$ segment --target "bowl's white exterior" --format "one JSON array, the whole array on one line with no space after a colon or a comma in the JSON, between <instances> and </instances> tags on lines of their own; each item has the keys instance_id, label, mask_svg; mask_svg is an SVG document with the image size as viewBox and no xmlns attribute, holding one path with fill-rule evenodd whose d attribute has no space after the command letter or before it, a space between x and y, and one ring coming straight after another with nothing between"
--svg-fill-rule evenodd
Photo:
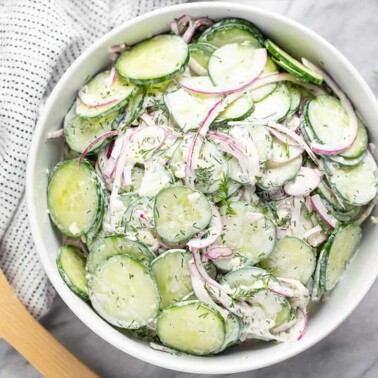
<instances>
[{"instance_id":1,"label":"bowl's white exterior","mask_svg":"<svg viewBox=\"0 0 378 378\"><path fill-rule=\"evenodd\" d=\"M61 279L55 265L56 254L59 247L58 238L48 216L46 194L47 178L46 171L58 161L61 155L60 144L55 142L45 144L47 132L61 128L63 117L68 109L87 76L94 74L108 65L108 46L121 42L134 43L151 35L166 31L171 20L186 13L196 18L205 15L215 19L231 16L244 18L253 22L266 34L294 55L303 56L325 68L334 78L351 99L368 126L372 140L378 141L378 131L375 127L378 117L378 106L372 92L357 71L346 58L331 45L309 29L287 18L255 8L229 3L195 3L165 8L136 18L113 30L107 34L82 54L62 77L48 100L36 128L30 152L27 173L27 197L29 216L34 240L42 263L49 278L59 294L74 313L90 328L109 343L123 351L140 359L165 368L194 373L214 374L240 372L259 368L279 362L298 354L321 340L337 327L353 310L365 295L378 275L377 233L368 224L364 230L364 238L360 249L343 280L333 292L329 299L316 309L311 317L307 334L300 342L289 344L268 344L258 347L250 345L234 348L220 355L211 357L198 357L187 355L176 356L150 349L147 343L127 337L117 331L98 316L90 307L71 292Z\"/></svg>"}]
</instances>

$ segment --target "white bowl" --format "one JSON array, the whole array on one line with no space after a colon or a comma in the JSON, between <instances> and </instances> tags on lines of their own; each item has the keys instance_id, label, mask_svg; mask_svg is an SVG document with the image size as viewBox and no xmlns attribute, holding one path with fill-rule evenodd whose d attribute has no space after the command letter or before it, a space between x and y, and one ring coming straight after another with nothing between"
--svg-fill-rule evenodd
<instances>
[{"instance_id":1,"label":"white bowl","mask_svg":"<svg viewBox=\"0 0 378 378\"><path fill-rule=\"evenodd\" d=\"M27 198L30 221L34 240L43 266L49 278L59 294L74 313L90 328L101 337L117 348L144 361L166 368L185 372L214 374L239 372L261 368L287 359L305 350L320 341L336 328L357 306L372 285L378 274L378 256L376 249L378 235L369 224L365 226L362 245L341 282L326 301L318 306L310 318L308 332L302 340L296 343L286 344L242 345L214 357L199 357L187 355L176 356L153 350L145 342L127 337L110 326L64 284L56 268L55 261L57 251L60 246L56 232L48 217L46 193L47 181L46 171L59 161L61 154L61 144L55 142L45 143L47 132L60 129L64 116L87 77L96 73L109 64L107 51L109 46L118 43L125 42L132 44L149 36L168 30L168 25L173 18L186 14L196 17L207 15L215 20L231 16L245 18L256 24L264 34L270 37L293 55L302 56L325 68L334 78L351 99L368 126L372 140L378 140L378 130L374 128L378 115L378 106L372 92L358 72L345 57L330 44L315 33L302 25L284 17L256 8L229 3L194 3L164 8L136 18L111 31L93 45L80 56L63 76L53 91L37 124L30 152L27 173Z\"/></svg>"}]
</instances>

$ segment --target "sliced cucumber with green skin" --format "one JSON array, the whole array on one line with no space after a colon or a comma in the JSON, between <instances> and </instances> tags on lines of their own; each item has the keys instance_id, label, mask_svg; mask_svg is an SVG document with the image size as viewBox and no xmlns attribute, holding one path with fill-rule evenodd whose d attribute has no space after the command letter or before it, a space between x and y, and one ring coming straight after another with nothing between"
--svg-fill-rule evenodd
<instances>
[{"instance_id":1,"label":"sliced cucumber with green skin","mask_svg":"<svg viewBox=\"0 0 378 378\"><path fill-rule=\"evenodd\" d=\"M190 56L193 59L206 70L208 69L208 62L210 58L210 57L216 49L216 47L211 44L204 42L199 42L195 43L191 43L189 46Z\"/></svg>"},{"instance_id":2,"label":"sliced cucumber with green skin","mask_svg":"<svg viewBox=\"0 0 378 378\"><path fill-rule=\"evenodd\" d=\"M114 235L96 239L90 247L90 252L87 258L86 265L86 269L89 274L93 274L97 267L107 259L113 256L121 254L126 254L137 259L147 266L155 257L155 256L147 245L138 241L131 240L122 235Z\"/></svg>"},{"instance_id":3,"label":"sliced cucumber with green skin","mask_svg":"<svg viewBox=\"0 0 378 378\"><path fill-rule=\"evenodd\" d=\"M291 95L287 85L283 83L279 83L274 91L262 100L256 103L252 114L247 118L252 120L255 119L260 119L271 120L279 122L285 118L290 110L291 104Z\"/></svg>"},{"instance_id":4,"label":"sliced cucumber with green skin","mask_svg":"<svg viewBox=\"0 0 378 378\"><path fill-rule=\"evenodd\" d=\"M61 247L58 254L57 259L57 264L58 270L61 276L70 289L75 293L87 301L88 298L87 281L86 277L85 270L86 259L82 252L78 247L70 245L66 245Z\"/></svg>"},{"instance_id":5,"label":"sliced cucumber with green skin","mask_svg":"<svg viewBox=\"0 0 378 378\"><path fill-rule=\"evenodd\" d=\"M260 47L262 43L263 39L259 30L250 22L243 20L234 18L232 19L225 19L213 25L202 34L199 39L200 42L207 42L219 48L225 45L233 43L240 43L247 42L255 47Z\"/></svg>"},{"instance_id":6,"label":"sliced cucumber with green skin","mask_svg":"<svg viewBox=\"0 0 378 378\"><path fill-rule=\"evenodd\" d=\"M194 183L196 189L206 194L210 194L216 192L220 187L224 175L228 173L229 167L228 163L224 156L213 142L205 141L203 145L197 165L194 170L195 178Z\"/></svg>"},{"instance_id":7,"label":"sliced cucumber with green skin","mask_svg":"<svg viewBox=\"0 0 378 378\"><path fill-rule=\"evenodd\" d=\"M260 213L259 209L245 202L239 201L232 201L230 205L235 215L227 214L227 208L224 207L220 208L223 222L223 232L220 238L220 244L225 245L233 250L233 256L226 258L222 258L214 261L214 264L221 270L227 271L254 264L266 258L274 249L276 241L276 229L272 221L266 217L261 212L261 219L252 221L248 219L248 213Z\"/></svg>"},{"instance_id":8,"label":"sliced cucumber with green skin","mask_svg":"<svg viewBox=\"0 0 378 378\"><path fill-rule=\"evenodd\" d=\"M355 166L359 164L364 160L366 154L365 150L362 154L355 158L345 158L339 155L332 155L324 156L324 159L328 160L328 161L336 163L341 166L350 167L351 167Z\"/></svg>"},{"instance_id":9,"label":"sliced cucumber with green skin","mask_svg":"<svg viewBox=\"0 0 378 378\"><path fill-rule=\"evenodd\" d=\"M265 46L269 53L273 55L276 59L276 61L279 65L290 73L302 80L312 82L318 85L322 84L323 80L323 77L306 67L296 59L292 57L270 40L268 38L265 42Z\"/></svg>"},{"instance_id":10,"label":"sliced cucumber with green skin","mask_svg":"<svg viewBox=\"0 0 378 378\"><path fill-rule=\"evenodd\" d=\"M340 196L344 200L348 203L355 206L361 206L367 204L377 195L378 187L378 174L377 165L373 157L370 153L367 153L363 161L359 164L352 167L342 167L337 165L337 164L324 161L324 165L326 170L329 182L331 186Z\"/></svg>"},{"instance_id":11,"label":"sliced cucumber with green skin","mask_svg":"<svg viewBox=\"0 0 378 378\"><path fill-rule=\"evenodd\" d=\"M294 179L299 171L299 170L302 165L303 156L300 156L286 163L282 164L278 164L268 161L263 175L257 184L260 188L267 189L277 188L282 186L286 183Z\"/></svg>"},{"instance_id":12,"label":"sliced cucumber with green skin","mask_svg":"<svg viewBox=\"0 0 378 378\"><path fill-rule=\"evenodd\" d=\"M291 102L290 109L288 113L288 117L289 116L296 113L298 110L300 106L302 93L300 88L297 86L291 83L286 84L288 85L290 91L291 97Z\"/></svg>"},{"instance_id":13,"label":"sliced cucumber with green skin","mask_svg":"<svg viewBox=\"0 0 378 378\"><path fill-rule=\"evenodd\" d=\"M267 259L260 261L260 266L275 275L281 277L294 279L306 284L314 273L316 265L316 256L312 247L302 240L296 237L285 237L284 239L278 240L274 250Z\"/></svg>"},{"instance_id":14,"label":"sliced cucumber with green skin","mask_svg":"<svg viewBox=\"0 0 378 378\"><path fill-rule=\"evenodd\" d=\"M140 190L144 176L145 176L145 169L142 168L138 166L134 166L132 169L131 176L131 184L124 186L123 185L120 189L120 193L136 193Z\"/></svg>"},{"instance_id":15,"label":"sliced cucumber with green skin","mask_svg":"<svg viewBox=\"0 0 378 378\"><path fill-rule=\"evenodd\" d=\"M132 195L128 203L127 207L123 210L125 226L126 231L137 231L135 230L146 228L146 222L147 220L152 228L154 225L153 215L154 199L153 197L142 196L136 195ZM141 217L141 213L143 216Z\"/></svg>"},{"instance_id":16,"label":"sliced cucumber with green skin","mask_svg":"<svg viewBox=\"0 0 378 378\"><path fill-rule=\"evenodd\" d=\"M193 93L181 88L179 90L165 94L165 102L177 126L183 131L196 130L199 128L208 113L220 99L220 96L209 96Z\"/></svg>"},{"instance_id":17,"label":"sliced cucumber with green skin","mask_svg":"<svg viewBox=\"0 0 378 378\"><path fill-rule=\"evenodd\" d=\"M263 310L266 319L270 321L272 325L271 329L274 330L274 328L279 326L286 322L291 318L292 314L292 309L290 304L288 300L284 297L280 295L276 294L271 291L266 289L261 289L263 290L256 291L244 299L256 306L259 306Z\"/></svg>"},{"instance_id":18,"label":"sliced cucumber with green skin","mask_svg":"<svg viewBox=\"0 0 378 378\"><path fill-rule=\"evenodd\" d=\"M277 87L277 83L270 83L272 84L267 84L259 88L255 89L250 92L254 101L254 102L258 102L262 100L274 91ZM265 67L263 71L259 76L259 78L262 78L278 72L278 68L277 66L269 56L268 55L267 60Z\"/></svg>"},{"instance_id":19,"label":"sliced cucumber with green skin","mask_svg":"<svg viewBox=\"0 0 378 378\"><path fill-rule=\"evenodd\" d=\"M244 293L248 293L250 294L267 287L268 282L276 279L272 275L263 269L256 267L246 267L244 268L240 268L230 272L223 276L220 282L222 285L226 285L233 289L236 296L240 296Z\"/></svg>"},{"instance_id":20,"label":"sliced cucumber with green skin","mask_svg":"<svg viewBox=\"0 0 378 378\"><path fill-rule=\"evenodd\" d=\"M168 185L173 183L174 179L172 174L165 166L165 165L159 162L153 162L150 164L146 164L144 174L139 190L139 195L144 196L150 197L154 197L159 191Z\"/></svg>"},{"instance_id":21,"label":"sliced cucumber with green skin","mask_svg":"<svg viewBox=\"0 0 378 378\"><path fill-rule=\"evenodd\" d=\"M183 72L189 60L189 52L187 44L178 36L164 34L166 35L159 35L143 41L135 45L121 54L116 63L116 68L119 74L131 82L137 84L147 84L160 83L169 79Z\"/></svg>"},{"instance_id":22,"label":"sliced cucumber with green skin","mask_svg":"<svg viewBox=\"0 0 378 378\"><path fill-rule=\"evenodd\" d=\"M359 246L362 236L362 231L359 225L353 224L342 224L333 232L323 248L322 259L319 259L320 267L320 285L324 291L329 291L333 289L340 279L349 261Z\"/></svg>"},{"instance_id":23,"label":"sliced cucumber with green skin","mask_svg":"<svg viewBox=\"0 0 378 378\"><path fill-rule=\"evenodd\" d=\"M264 126L258 125L246 125L248 132L252 139L256 147L260 162L263 163L268 160L268 156L272 148L272 138L268 130Z\"/></svg>"},{"instance_id":24,"label":"sliced cucumber with green skin","mask_svg":"<svg viewBox=\"0 0 378 378\"><path fill-rule=\"evenodd\" d=\"M358 120L358 129L356 138L354 142L351 147L350 147L342 153L339 155L347 159L351 159L356 158L363 154L367 149L368 145L368 132L366 127L362 122L361 120Z\"/></svg>"},{"instance_id":25,"label":"sliced cucumber with green skin","mask_svg":"<svg viewBox=\"0 0 378 378\"><path fill-rule=\"evenodd\" d=\"M251 94L247 94L240 97L229 105L226 108L217 118L213 123L214 126L217 126L225 124L230 121L237 121L242 120L246 118L253 112L254 108L254 102Z\"/></svg>"},{"instance_id":26,"label":"sliced cucumber with green skin","mask_svg":"<svg viewBox=\"0 0 378 378\"><path fill-rule=\"evenodd\" d=\"M234 345L239 341L241 334L243 330L243 323L241 319L235 315L231 313L230 312L225 320L225 339L223 344L222 349L223 350Z\"/></svg>"},{"instance_id":27,"label":"sliced cucumber with green skin","mask_svg":"<svg viewBox=\"0 0 378 378\"><path fill-rule=\"evenodd\" d=\"M77 100L75 110L77 115L83 118L90 119L99 119L107 116L125 106L129 100L137 91L137 87L133 84L126 81L122 78L118 76L114 82L109 87L108 83L110 74L110 71L105 71L95 76L91 81L82 88L80 92L93 103L102 105L97 106L86 105L79 97ZM103 104L109 103L106 105Z\"/></svg>"},{"instance_id":28,"label":"sliced cucumber with green skin","mask_svg":"<svg viewBox=\"0 0 378 378\"><path fill-rule=\"evenodd\" d=\"M155 225L158 235L165 241L169 243L178 244L188 240L197 233L203 230L209 225L212 214L210 204L205 195L202 193L184 186L171 186L161 190L157 195L155 199L154 212Z\"/></svg>"},{"instance_id":29,"label":"sliced cucumber with green skin","mask_svg":"<svg viewBox=\"0 0 378 378\"><path fill-rule=\"evenodd\" d=\"M79 164L78 158L58 163L54 168L49 179L47 194L49 213L52 220L61 232L68 236L74 237L78 237L87 233L96 222L103 211L104 203L104 190L102 182L95 171L87 160L84 160Z\"/></svg>"},{"instance_id":30,"label":"sliced cucumber with green skin","mask_svg":"<svg viewBox=\"0 0 378 378\"><path fill-rule=\"evenodd\" d=\"M117 127L119 114L117 111L112 113L108 116L97 120L90 120L84 119L78 116L75 111L76 104L75 102L66 115L64 121L64 133L65 141L72 150L81 154L93 140L105 133ZM104 146L104 139L93 146L90 149L87 154L94 153Z\"/></svg>"},{"instance_id":31,"label":"sliced cucumber with green skin","mask_svg":"<svg viewBox=\"0 0 378 378\"><path fill-rule=\"evenodd\" d=\"M310 126L313 136L309 133L308 137L312 140L313 138L322 143L327 144L336 144L340 143L340 140L347 139L349 134L354 132L353 131L349 124L349 120L346 112L337 98L330 95L321 95L309 100L305 106L304 113L305 122Z\"/></svg>"},{"instance_id":32,"label":"sliced cucumber with green skin","mask_svg":"<svg viewBox=\"0 0 378 378\"><path fill-rule=\"evenodd\" d=\"M218 312L202 302L198 301L186 301L169 307L163 310L158 319L156 327L159 338L163 344L176 350L197 355L207 355L216 353L220 351L223 345L225 338L225 323L223 317Z\"/></svg>"},{"instance_id":33,"label":"sliced cucumber with green skin","mask_svg":"<svg viewBox=\"0 0 378 378\"><path fill-rule=\"evenodd\" d=\"M343 203L342 199L338 199L332 190L328 183L328 181L324 176L323 179L315 190L316 194L318 194L329 203L337 210L342 211L353 209L351 205ZM339 201L341 201L341 202L343 206L342 207Z\"/></svg>"},{"instance_id":34,"label":"sliced cucumber with green skin","mask_svg":"<svg viewBox=\"0 0 378 378\"><path fill-rule=\"evenodd\" d=\"M232 44L228 44L216 50L210 58L208 68L209 76L214 84L220 86L230 86L238 84L242 85L250 75L251 67L254 61L256 48L248 44L242 44L234 43Z\"/></svg>"},{"instance_id":35,"label":"sliced cucumber with green skin","mask_svg":"<svg viewBox=\"0 0 378 378\"><path fill-rule=\"evenodd\" d=\"M88 291L92 306L99 315L112 325L123 328L132 329L136 329L146 325L154 319L158 315L160 300L160 296L156 282L150 270L136 259L127 255L117 255L109 258L96 268L88 281Z\"/></svg>"},{"instance_id":36,"label":"sliced cucumber with green skin","mask_svg":"<svg viewBox=\"0 0 378 378\"><path fill-rule=\"evenodd\" d=\"M138 115L141 111L144 105L144 100L146 93L146 88L145 86L141 86L129 101L126 107L123 118L119 124L119 128L122 129L129 127L133 121L137 118Z\"/></svg>"},{"instance_id":37,"label":"sliced cucumber with green skin","mask_svg":"<svg viewBox=\"0 0 378 378\"><path fill-rule=\"evenodd\" d=\"M182 300L185 296L193 290L192 287L188 263L192 256L191 252L181 249L176 249L174 250L168 250L154 260L151 265L151 269L157 282L161 296L160 308L163 309Z\"/></svg>"}]
</instances>

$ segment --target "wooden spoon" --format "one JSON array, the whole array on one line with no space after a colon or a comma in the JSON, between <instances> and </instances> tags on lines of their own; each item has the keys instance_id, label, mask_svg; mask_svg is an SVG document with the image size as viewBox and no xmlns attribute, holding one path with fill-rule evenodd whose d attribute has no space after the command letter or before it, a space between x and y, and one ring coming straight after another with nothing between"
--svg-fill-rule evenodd
<instances>
[{"instance_id":1,"label":"wooden spoon","mask_svg":"<svg viewBox=\"0 0 378 378\"><path fill-rule=\"evenodd\" d=\"M32 317L16 296L0 268L0 336L2 337L19 352L46 378L92 378L99 377L61 344L44 328Z\"/></svg>"}]
</instances>

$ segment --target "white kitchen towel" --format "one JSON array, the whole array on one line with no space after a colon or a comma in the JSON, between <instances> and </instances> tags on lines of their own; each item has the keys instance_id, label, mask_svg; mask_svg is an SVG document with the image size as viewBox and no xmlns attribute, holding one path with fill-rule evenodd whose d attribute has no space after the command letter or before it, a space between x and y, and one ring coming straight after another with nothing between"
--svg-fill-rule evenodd
<instances>
[{"instance_id":1,"label":"white kitchen towel","mask_svg":"<svg viewBox=\"0 0 378 378\"><path fill-rule=\"evenodd\" d=\"M42 268L38 259L31 235L25 200L25 175L29 149L38 116L38 109L62 75L84 49L115 26L142 13L158 8L183 2L182 0L0 0L0 265L18 296L35 317L40 317L49 309L55 293Z\"/></svg>"}]
</instances>

